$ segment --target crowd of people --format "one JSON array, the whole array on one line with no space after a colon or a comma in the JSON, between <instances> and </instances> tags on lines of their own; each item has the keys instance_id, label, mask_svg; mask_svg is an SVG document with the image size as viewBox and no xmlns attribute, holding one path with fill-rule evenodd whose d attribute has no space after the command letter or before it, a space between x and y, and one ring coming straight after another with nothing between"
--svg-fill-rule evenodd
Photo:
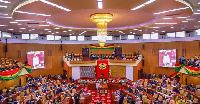
<instances>
[{"instance_id":1,"label":"crowd of people","mask_svg":"<svg viewBox=\"0 0 200 104\"><path fill-rule=\"evenodd\" d=\"M78 90L80 86L73 83L67 83L67 81L63 79L59 80L58 81L59 76L56 77L56 79L52 77L41 76L39 77L33 78L29 78L28 77L26 86L18 86L12 87L9 89L5 88L0 90L0 99L2 104L23 104L21 103L30 104L47 104L45 103L52 104L59 104L64 100L70 98L76 103L74 104L79 104L80 96L82 94L87 95L86 91L82 89Z\"/></svg>"},{"instance_id":2,"label":"crowd of people","mask_svg":"<svg viewBox=\"0 0 200 104\"><path fill-rule=\"evenodd\" d=\"M106 59L117 60L117 55L116 57L115 51L111 54L94 54L92 51L90 54L90 58L89 56L90 60L99 60ZM66 57L67 61L83 61L83 57L82 54L74 54L73 52L70 54L69 55L66 51L65 59ZM123 54L122 53L121 60L134 60L138 59L139 55L140 57L140 53L138 50L138 52Z\"/></svg>"},{"instance_id":3,"label":"crowd of people","mask_svg":"<svg viewBox=\"0 0 200 104\"><path fill-rule=\"evenodd\" d=\"M16 60L5 58L1 58L0 62L1 60L0 65L0 72L2 72L8 70L19 68L20 65L19 64Z\"/></svg>"},{"instance_id":4,"label":"crowd of people","mask_svg":"<svg viewBox=\"0 0 200 104\"><path fill-rule=\"evenodd\" d=\"M199 56L195 55L196 56L189 58L191 59L185 59L184 56L180 57L179 59L180 63L186 65L187 66L196 67L200 67L200 54Z\"/></svg>"},{"instance_id":5,"label":"crowd of people","mask_svg":"<svg viewBox=\"0 0 200 104\"><path fill-rule=\"evenodd\" d=\"M189 103L199 104L200 88L199 86L195 86L191 84L185 85L180 84L179 80L175 78L169 78L165 75L159 76L154 75L153 77L140 79L135 82L127 79L113 79L111 78L102 80L103 82L108 83L116 83L125 82L125 85L121 83L120 89L112 93L116 98L115 100L119 102L119 104L135 104L140 101L144 103L163 104L174 104L177 102L185 103ZM64 79L59 76L52 76L54 77L48 76L43 76L32 78L27 78L27 82L26 86L16 86L9 88L11 89L5 88L0 90L0 97L1 103L12 104L24 103L29 104L41 103L42 104L48 103L55 104L59 104L65 101L71 102L77 104L79 104L82 97L88 96L91 94L87 92L87 88L83 87L84 86L80 83L84 80L78 80L73 83L69 83ZM88 82L95 83L101 80L93 79ZM102 104L101 100L96 102L99 104ZM83 83L86 84L88 83Z\"/></svg>"}]
</instances>

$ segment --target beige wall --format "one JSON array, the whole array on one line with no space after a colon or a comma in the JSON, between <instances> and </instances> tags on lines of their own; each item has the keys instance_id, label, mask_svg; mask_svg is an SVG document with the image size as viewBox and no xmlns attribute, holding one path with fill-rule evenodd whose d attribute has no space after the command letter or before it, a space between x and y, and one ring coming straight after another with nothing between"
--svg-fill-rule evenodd
<instances>
[{"instance_id":1,"label":"beige wall","mask_svg":"<svg viewBox=\"0 0 200 104\"><path fill-rule=\"evenodd\" d=\"M39 50L44 50L45 52L45 69L41 69L33 70L33 73L30 74L33 76L46 75L51 74L53 75L58 74L62 74L63 72L63 68L61 64L62 57L65 53L66 52L70 53L73 52L77 54L82 54L82 48L86 48L85 47L89 48L89 44L83 44L69 45L65 44L64 43L63 48L62 52L60 49L60 45L54 44L8 44L8 48L7 57L11 57L11 58L19 60L20 62L24 62L26 59L26 51ZM121 44L115 44L115 47L120 46L122 47L123 51L123 53L131 53L135 52L140 51L140 53L144 55L145 60L143 68L143 71L147 73L147 74L151 73L150 74L154 73L159 74L159 73L169 75L175 72L173 68L162 68L158 67L158 49L177 49L177 60L181 55L181 51L182 49L186 49L186 58L190 58L191 56L200 55L200 41L190 41L188 42L171 42L151 43L141 43ZM110 54L114 51L112 50L89 50L95 54ZM5 57L4 49L5 45L6 44L0 43L0 57ZM18 58L18 50L22 50L22 58ZM49 56L48 54L49 49L53 55ZM152 48L155 52L155 54L152 54ZM187 79L192 80L193 77ZM200 84L199 80L196 84ZM142 49L143 44L144 45L144 49ZM196 77L195 80L197 79Z\"/></svg>"}]
</instances>

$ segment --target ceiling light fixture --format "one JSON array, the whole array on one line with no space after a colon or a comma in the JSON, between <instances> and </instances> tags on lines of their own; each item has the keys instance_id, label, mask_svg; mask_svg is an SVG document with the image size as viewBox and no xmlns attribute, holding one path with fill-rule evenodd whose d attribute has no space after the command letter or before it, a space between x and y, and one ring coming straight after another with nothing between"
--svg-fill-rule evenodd
<instances>
[{"instance_id":1,"label":"ceiling light fixture","mask_svg":"<svg viewBox=\"0 0 200 104\"><path fill-rule=\"evenodd\" d=\"M58 8L66 11L71 11L71 10L61 6L53 3L46 0L39 0L42 1L44 3L45 3Z\"/></svg>"},{"instance_id":2,"label":"ceiling light fixture","mask_svg":"<svg viewBox=\"0 0 200 104\"><path fill-rule=\"evenodd\" d=\"M154 24L161 25L169 25L178 24L176 23L156 23Z\"/></svg>"},{"instance_id":3,"label":"ceiling light fixture","mask_svg":"<svg viewBox=\"0 0 200 104\"><path fill-rule=\"evenodd\" d=\"M7 15L9 14L0 13L0 15L8 16Z\"/></svg>"},{"instance_id":4,"label":"ceiling light fixture","mask_svg":"<svg viewBox=\"0 0 200 104\"><path fill-rule=\"evenodd\" d=\"M18 28L23 30L27 28Z\"/></svg>"},{"instance_id":5,"label":"ceiling light fixture","mask_svg":"<svg viewBox=\"0 0 200 104\"><path fill-rule=\"evenodd\" d=\"M184 22L189 22L187 21L181 21Z\"/></svg>"},{"instance_id":6,"label":"ceiling light fixture","mask_svg":"<svg viewBox=\"0 0 200 104\"><path fill-rule=\"evenodd\" d=\"M6 18L11 19L13 17L8 17L0 16L0 18Z\"/></svg>"},{"instance_id":7,"label":"ceiling light fixture","mask_svg":"<svg viewBox=\"0 0 200 104\"><path fill-rule=\"evenodd\" d=\"M7 6L0 5L1 8L7 8Z\"/></svg>"},{"instance_id":8,"label":"ceiling light fixture","mask_svg":"<svg viewBox=\"0 0 200 104\"><path fill-rule=\"evenodd\" d=\"M73 30L69 30L67 31L71 31Z\"/></svg>"},{"instance_id":9,"label":"ceiling light fixture","mask_svg":"<svg viewBox=\"0 0 200 104\"><path fill-rule=\"evenodd\" d=\"M169 10L160 12L154 13L154 15L167 13L170 12L181 10L188 9L190 7L183 7L185 8L180 8Z\"/></svg>"},{"instance_id":10,"label":"ceiling light fixture","mask_svg":"<svg viewBox=\"0 0 200 104\"><path fill-rule=\"evenodd\" d=\"M97 14L92 14L90 17L91 21L96 23L97 29L97 35L100 47L104 47L106 41L107 33L107 23L112 21L113 15L109 13L95 13Z\"/></svg>"},{"instance_id":11,"label":"ceiling light fixture","mask_svg":"<svg viewBox=\"0 0 200 104\"><path fill-rule=\"evenodd\" d=\"M16 20L14 21L21 22L44 22L46 21L42 21L32 20Z\"/></svg>"},{"instance_id":12,"label":"ceiling light fixture","mask_svg":"<svg viewBox=\"0 0 200 104\"><path fill-rule=\"evenodd\" d=\"M132 10L136 10L141 8L151 3L157 1L155 0L150 0L146 2L145 3L140 5L136 7L131 9Z\"/></svg>"},{"instance_id":13,"label":"ceiling light fixture","mask_svg":"<svg viewBox=\"0 0 200 104\"><path fill-rule=\"evenodd\" d=\"M200 14L200 13L193 13L196 14Z\"/></svg>"},{"instance_id":14,"label":"ceiling light fixture","mask_svg":"<svg viewBox=\"0 0 200 104\"><path fill-rule=\"evenodd\" d=\"M38 26L45 27L50 25L40 25Z\"/></svg>"},{"instance_id":15,"label":"ceiling light fixture","mask_svg":"<svg viewBox=\"0 0 200 104\"><path fill-rule=\"evenodd\" d=\"M17 24L19 22L13 21L9 23L13 24Z\"/></svg>"},{"instance_id":16,"label":"ceiling light fixture","mask_svg":"<svg viewBox=\"0 0 200 104\"><path fill-rule=\"evenodd\" d=\"M29 14L41 16L48 16L48 17L52 15L44 14L34 13L21 11L14 11L17 13L25 14Z\"/></svg>"},{"instance_id":17,"label":"ceiling light fixture","mask_svg":"<svg viewBox=\"0 0 200 104\"><path fill-rule=\"evenodd\" d=\"M11 2L3 0L0 0L1 3L7 3L7 4L11 3Z\"/></svg>"},{"instance_id":18,"label":"ceiling light fixture","mask_svg":"<svg viewBox=\"0 0 200 104\"><path fill-rule=\"evenodd\" d=\"M7 26L9 25L0 25L0 27Z\"/></svg>"},{"instance_id":19,"label":"ceiling light fixture","mask_svg":"<svg viewBox=\"0 0 200 104\"><path fill-rule=\"evenodd\" d=\"M15 29L9 29L7 30L13 31Z\"/></svg>"}]
</instances>

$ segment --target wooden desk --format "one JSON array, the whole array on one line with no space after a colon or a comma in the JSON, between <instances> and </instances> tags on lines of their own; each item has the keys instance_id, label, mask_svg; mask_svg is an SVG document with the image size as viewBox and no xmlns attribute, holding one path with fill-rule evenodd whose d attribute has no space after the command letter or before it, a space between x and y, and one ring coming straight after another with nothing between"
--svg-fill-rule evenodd
<instances>
[{"instance_id":1,"label":"wooden desk","mask_svg":"<svg viewBox=\"0 0 200 104\"><path fill-rule=\"evenodd\" d=\"M108 85L106 84L103 84L99 85L99 87L98 92L101 93L108 93Z\"/></svg>"}]
</instances>

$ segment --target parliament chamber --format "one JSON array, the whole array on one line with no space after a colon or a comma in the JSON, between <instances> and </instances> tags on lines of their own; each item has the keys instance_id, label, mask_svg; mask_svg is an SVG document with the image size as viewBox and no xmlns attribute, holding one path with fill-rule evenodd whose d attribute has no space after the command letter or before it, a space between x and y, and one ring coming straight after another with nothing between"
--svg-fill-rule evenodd
<instances>
[{"instance_id":1,"label":"parliament chamber","mask_svg":"<svg viewBox=\"0 0 200 104\"><path fill-rule=\"evenodd\" d=\"M0 0L0 104L200 104L200 0Z\"/></svg>"}]
</instances>

